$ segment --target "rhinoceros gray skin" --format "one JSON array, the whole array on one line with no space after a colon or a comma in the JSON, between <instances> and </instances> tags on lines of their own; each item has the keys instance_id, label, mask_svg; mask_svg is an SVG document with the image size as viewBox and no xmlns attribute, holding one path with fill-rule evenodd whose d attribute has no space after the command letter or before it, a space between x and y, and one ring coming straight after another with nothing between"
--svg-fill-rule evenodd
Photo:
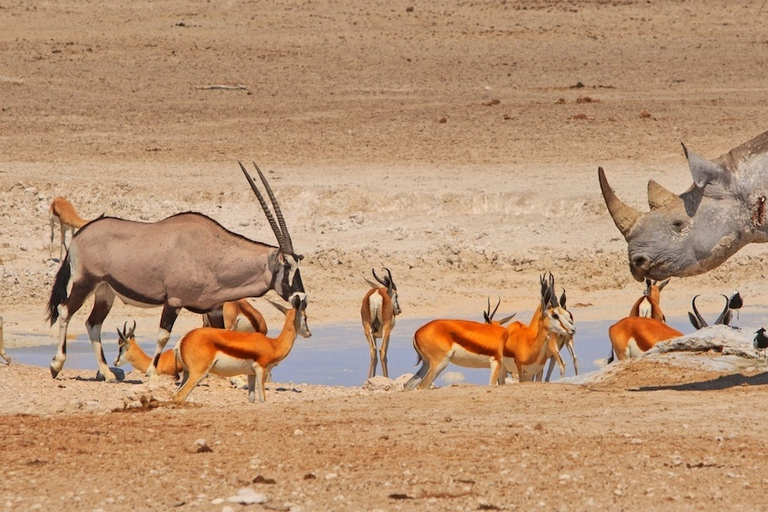
<instances>
[{"instance_id":1,"label":"rhinoceros gray skin","mask_svg":"<svg viewBox=\"0 0 768 512\"><path fill-rule=\"evenodd\" d=\"M708 160L690 151L683 145L693 179L691 187L680 195L673 194L651 179L648 184L649 212L642 213L620 201L608 183L602 168L598 168L598 176L603 196L611 216L628 243L628 255L630 270L634 278L641 281L647 278L655 280L700 274L716 268L747 244L768 242L768 236L768 132L766 132L713 160Z\"/></svg>"}]
</instances>

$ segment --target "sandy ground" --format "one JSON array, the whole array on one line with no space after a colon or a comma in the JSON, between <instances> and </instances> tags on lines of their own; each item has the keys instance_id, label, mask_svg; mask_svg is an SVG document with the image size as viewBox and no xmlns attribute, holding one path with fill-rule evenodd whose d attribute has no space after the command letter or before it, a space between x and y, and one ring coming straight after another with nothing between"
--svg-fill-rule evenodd
<instances>
[{"instance_id":1,"label":"sandy ground","mask_svg":"<svg viewBox=\"0 0 768 512\"><path fill-rule=\"evenodd\" d=\"M85 218L105 214L150 222L187 209L203 212L249 238L273 242L273 237L235 162L257 162L267 173L281 201L312 303L308 312L312 323L356 322L369 268L385 265L393 270L405 318L478 317L488 295L501 297L505 312L534 309L540 273L550 270L567 291L575 322L621 318L643 289L628 273L625 244L604 208L595 173L600 164L622 199L643 208L648 178L680 192L691 183L679 142L710 159L768 129L765 76L768 42L763 21L768 11L752 2L441 2L422 5L410 2L64 2L0 2L0 263L6 347L54 339L43 310L59 263L57 242L49 246L48 206L55 195L67 196ZM54 382L44 367L0 366L4 414L0 414L0 459L9 469L0 481L0 507L16 510L224 509L243 486L267 495L267 508L312 510L681 509L755 509L764 506L765 443L756 426L765 423L763 367L751 367L731 376L648 361L627 365L590 385L459 386L418 393L374 393L354 388L273 387L265 405L250 405L224 382L214 381L183 408L168 405L171 381L150 386L133 373L123 384L107 385L68 369ZM672 281L661 301L668 316L683 316L694 294L742 292L752 313L761 313L767 301L763 248L754 245L707 275ZM159 312L117 305L107 321L110 330L135 317L144 332L155 332ZM199 317L186 313L177 322L178 333L198 325ZM87 311L78 312L70 332L82 335ZM198 438L213 451L198 453Z\"/></svg>"}]
</instances>

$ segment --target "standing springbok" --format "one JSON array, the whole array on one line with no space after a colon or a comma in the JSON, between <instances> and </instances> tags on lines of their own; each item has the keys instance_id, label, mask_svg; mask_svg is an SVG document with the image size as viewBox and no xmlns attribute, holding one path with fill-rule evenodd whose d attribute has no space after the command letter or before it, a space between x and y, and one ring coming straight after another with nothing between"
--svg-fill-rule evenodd
<instances>
[{"instance_id":1,"label":"standing springbok","mask_svg":"<svg viewBox=\"0 0 768 512\"><path fill-rule=\"evenodd\" d=\"M162 306L157 344L152 363L147 371L148 376L154 377L159 357L169 338L175 321L182 308L201 314L212 311L226 302L248 297L260 297L271 289L286 300L292 293L304 291L298 264L303 256L296 254L278 203L262 172L256 168L274 208L274 216L250 175L240 162L241 169L258 199L278 242L278 247L250 240L226 229L204 214L190 212L177 214L155 223L143 223L108 217L102 217L89 223L73 237L69 250L57 274L48 304L48 318L52 325L59 319L59 345L49 369L55 379L66 361L66 334L70 319L82 306L87 298L95 294L94 304L86 325L101 375L108 381L116 381L105 360L101 339L101 327L117 295L126 303L145 307ZM66 290L71 280L72 284L69 295Z\"/></svg>"},{"instance_id":2,"label":"standing springbok","mask_svg":"<svg viewBox=\"0 0 768 512\"><path fill-rule=\"evenodd\" d=\"M670 282L669 278L661 282L645 279L646 289L641 297L636 300L628 316L631 317L647 317L654 318L659 321L666 322L665 316L662 311L660 305L660 294L664 287Z\"/></svg>"},{"instance_id":3,"label":"standing springbok","mask_svg":"<svg viewBox=\"0 0 768 512\"><path fill-rule=\"evenodd\" d=\"M545 380L549 382L554 369L554 365L557 364L560 370L561 378L565 376L565 363L560 355L563 346L566 346L571 356L574 367L574 373L578 376L578 362L574 347L574 338L572 334L568 335L555 334L548 337L546 350L542 358L530 370L533 374L533 380L538 381L542 381L544 368L548 359L549 363ZM562 309L566 311L570 316L571 325L573 323L573 318L566 306L567 300L565 291L564 289L559 299L559 303ZM537 322L540 317L540 305L535 312L529 326L531 328L537 328ZM537 366L539 371L535 371Z\"/></svg>"},{"instance_id":4,"label":"standing springbok","mask_svg":"<svg viewBox=\"0 0 768 512\"><path fill-rule=\"evenodd\" d=\"M376 339L381 339L381 345L378 350L383 376L388 378L387 354L390 336L391 332L395 325L395 317L401 313L396 286L389 269L385 267L387 274L383 279L378 276L372 268L372 274L380 286L366 279L372 287L363 298L361 308L361 316L364 333L370 348L370 361L368 379L372 378L375 374L377 363L377 354Z\"/></svg>"},{"instance_id":5,"label":"standing springbok","mask_svg":"<svg viewBox=\"0 0 768 512\"><path fill-rule=\"evenodd\" d=\"M145 373L153 361L141 348L136 341L135 336L136 322L134 321L130 330L127 329L127 321L124 325L123 330L117 329L118 337L118 344L119 352L113 363L114 366L119 367L125 364L130 364L134 369ZM176 377L181 374L182 370L181 365L177 363L174 350L167 350L162 352L158 362L156 370L158 375L171 375Z\"/></svg>"},{"instance_id":6,"label":"standing springbok","mask_svg":"<svg viewBox=\"0 0 768 512\"><path fill-rule=\"evenodd\" d=\"M54 239L55 224L58 224L60 229L60 252L59 261L61 261L65 250L67 249L66 244L66 233L69 229L73 237L76 230L84 226L90 221L79 216L73 205L65 197L59 196L54 198L49 208L49 218L51 231L49 247L49 257L51 256L52 246Z\"/></svg>"},{"instance_id":7,"label":"standing springbok","mask_svg":"<svg viewBox=\"0 0 768 512\"><path fill-rule=\"evenodd\" d=\"M531 364L543 355L548 337L554 334L574 334L570 313L557 303L554 291L554 279L551 275L541 278L541 310L534 329L519 322L512 323L506 329L497 323L483 323L461 320L434 320L419 328L414 335L413 344L422 365L416 373L404 386L405 390L428 389L450 362L463 367L491 368L489 385L504 384L504 372L516 369L519 376L525 379L522 366Z\"/></svg>"},{"instance_id":8,"label":"standing springbok","mask_svg":"<svg viewBox=\"0 0 768 512\"><path fill-rule=\"evenodd\" d=\"M245 333L205 327L195 329L186 334L178 343L175 349L177 359L183 368L183 378L173 397L176 402L183 402L203 378L210 373L222 376L248 375L249 402L255 402L255 384L258 379L260 403L265 401L265 381L267 373L290 353L297 335L307 338L311 336L306 317L307 297L305 293L294 293L289 298L292 310L271 301L269 302L285 314L285 322L281 333L274 339L258 333Z\"/></svg>"}]
</instances>

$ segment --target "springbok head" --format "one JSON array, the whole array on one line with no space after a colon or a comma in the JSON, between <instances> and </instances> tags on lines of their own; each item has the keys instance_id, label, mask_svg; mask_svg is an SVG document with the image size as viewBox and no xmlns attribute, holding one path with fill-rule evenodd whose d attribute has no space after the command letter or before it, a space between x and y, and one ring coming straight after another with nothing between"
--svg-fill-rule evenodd
<instances>
[{"instance_id":1,"label":"springbok head","mask_svg":"<svg viewBox=\"0 0 768 512\"><path fill-rule=\"evenodd\" d=\"M238 162L243 172L258 200L278 241L278 251L270 257L269 265L274 277L274 291L286 301L292 294L305 292L299 269L299 262L303 259L303 255L296 253L282 213L278 202L264 175L254 161L253 164L269 197L274 209L274 216L252 178L241 162Z\"/></svg>"},{"instance_id":2,"label":"springbok head","mask_svg":"<svg viewBox=\"0 0 768 512\"><path fill-rule=\"evenodd\" d=\"M768 216L765 191L768 180L768 131L712 161L699 156L683 147L694 182L683 194L676 195L652 180L648 184L647 192L650 211L643 213L622 202L609 185L602 168L597 171L604 199L615 224L628 243L628 255L630 270L634 278L641 282L646 277L659 280L672 276L690 276L706 272L718 266L748 243L766 241L766 223Z\"/></svg>"},{"instance_id":3,"label":"springbok head","mask_svg":"<svg viewBox=\"0 0 768 512\"><path fill-rule=\"evenodd\" d=\"M500 296L498 299L497 304L491 312L490 295L487 300L487 310L483 312L483 316L485 324L494 324L503 325L509 321L517 315L514 313L495 322L493 318L496 313L500 305Z\"/></svg>"},{"instance_id":4,"label":"springbok head","mask_svg":"<svg viewBox=\"0 0 768 512\"><path fill-rule=\"evenodd\" d=\"M554 277L549 271L547 274L540 276L541 292L541 310L543 314L551 332L565 336L571 336L575 333L572 314L567 310L565 289L562 293L558 302L554 286Z\"/></svg>"},{"instance_id":5,"label":"springbok head","mask_svg":"<svg viewBox=\"0 0 768 512\"><path fill-rule=\"evenodd\" d=\"M387 289L387 293L392 302L394 316L401 314L401 309L399 303L396 285L392 277L391 271L387 268L383 267L387 274L384 278L380 278L376 273L374 269L371 270L374 277L379 284ZM376 285L369 281L370 284L376 287Z\"/></svg>"},{"instance_id":6,"label":"springbok head","mask_svg":"<svg viewBox=\"0 0 768 512\"><path fill-rule=\"evenodd\" d=\"M133 326L129 330L127 326L129 322L125 321L122 331L117 327L119 352L113 363L114 366L119 367L125 364L129 364L131 363L124 358L129 351L131 341L135 341L135 337L136 321L133 322Z\"/></svg>"},{"instance_id":7,"label":"springbok head","mask_svg":"<svg viewBox=\"0 0 768 512\"><path fill-rule=\"evenodd\" d=\"M291 294L288 300L295 312L294 322L293 326L297 334L305 338L311 337L311 332L308 327L306 311L308 300L306 293L298 292ZM287 316L290 309L278 303L268 300L273 306Z\"/></svg>"}]
</instances>

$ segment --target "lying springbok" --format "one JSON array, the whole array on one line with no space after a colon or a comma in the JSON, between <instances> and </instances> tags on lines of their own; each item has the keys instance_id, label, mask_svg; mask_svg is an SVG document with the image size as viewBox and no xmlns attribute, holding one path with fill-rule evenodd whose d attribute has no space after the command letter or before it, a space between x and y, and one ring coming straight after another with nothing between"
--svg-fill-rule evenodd
<instances>
[{"instance_id":1,"label":"lying springbok","mask_svg":"<svg viewBox=\"0 0 768 512\"><path fill-rule=\"evenodd\" d=\"M129 363L134 369L145 373L153 361L141 348L136 341L135 336L136 322L134 321L130 330L127 329L127 321L124 325L123 330L117 329L118 337L118 344L119 352L113 363L114 367L119 367ZM158 375L171 375L178 378L182 371L181 365L177 363L175 354L173 350L167 350L162 352L158 362L156 370Z\"/></svg>"},{"instance_id":2,"label":"lying springbok","mask_svg":"<svg viewBox=\"0 0 768 512\"><path fill-rule=\"evenodd\" d=\"M611 354L606 362L610 364L614 359L614 353L618 360L638 357L659 342L682 336L682 333L656 318L642 317L625 317L610 327L608 332L612 348Z\"/></svg>"},{"instance_id":3,"label":"lying springbok","mask_svg":"<svg viewBox=\"0 0 768 512\"><path fill-rule=\"evenodd\" d=\"M699 296L698 294L692 298L692 306L693 312L688 312L689 321L690 321L694 328L698 330L709 326L699 312L696 306L696 301ZM730 325L732 316L730 306L730 300L725 294L719 294L724 298L726 303L723 310L715 321L714 325Z\"/></svg>"},{"instance_id":4,"label":"lying springbok","mask_svg":"<svg viewBox=\"0 0 768 512\"><path fill-rule=\"evenodd\" d=\"M602 168L598 168L598 176L604 199L612 219L628 243L628 260L632 275L640 282L645 278L662 279L672 276L689 276L703 273L717 267L748 243L768 243L768 207L766 201L768 186L768 131L711 161L695 154L682 145L694 183L683 194L677 195L652 180L648 183L648 198L650 211L643 213L622 202L609 185Z\"/></svg>"},{"instance_id":5,"label":"lying springbok","mask_svg":"<svg viewBox=\"0 0 768 512\"><path fill-rule=\"evenodd\" d=\"M7 354L4 349L4 339L3 322L3 318L4 317L0 316L0 355L6 362L9 366L11 363L11 358Z\"/></svg>"},{"instance_id":6,"label":"lying springbok","mask_svg":"<svg viewBox=\"0 0 768 512\"><path fill-rule=\"evenodd\" d=\"M530 324L526 325L520 322L514 322L507 327L502 338L505 354L505 366L509 368L511 361L508 360L513 357L519 381L524 382L530 380L542 371L544 365L549 357L555 357L560 363L564 374L564 364L559 355L558 338L571 339L575 333L572 314L567 310L565 292L561 295L559 303L554 288L554 276L549 273L540 277L541 289L541 300L536 312Z\"/></svg>"},{"instance_id":7,"label":"lying springbok","mask_svg":"<svg viewBox=\"0 0 768 512\"><path fill-rule=\"evenodd\" d=\"M176 402L183 402L200 381L210 373L222 376L248 375L249 402L255 402L255 384L258 379L260 403L265 401L265 381L267 373L290 353L297 335L307 338L311 336L306 317L307 297L305 293L295 293L288 297L293 309L269 301L285 315L285 322L281 333L274 339L259 333L245 333L205 327L195 329L186 334L178 343L175 349L177 359L183 368L183 378L173 397Z\"/></svg>"},{"instance_id":8,"label":"lying springbok","mask_svg":"<svg viewBox=\"0 0 768 512\"><path fill-rule=\"evenodd\" d=\"M669 283L670 279L659 282L645 279L646 289L643 294L634 304L628 316L631 317L648 317L653 318L666 323L666 319L660 307L660 294L664 287Z\"/></svg>"},{"instance_id":9,"label":"lying springbok","mask_svg":"<svg viewBox=\"0 0 768 512\"><path fill-rule=\"evenodd\" d=\"M505 371L517 370L519 376L523 375L522 365L531 363L541 356L549 336L554 333L563 334L573 334L569 313L561 308L554 295L554 278L550 276L541 278L541 313L537 321L537 328L533 330L517 321L505 328L496 323L483 323L461 320L437 320L427 323L415 332L413 343L422 365L413 377L404 386L405 390L428 389L449 363L465 367L486 368L490 366L491 372L489 385L504 384Z\"/></svg>"},{"instance_id":10,"label":"lying springbok","mask_svg":"<svg viewBox=\"0 0 768 512\"><path fill-rule=\"evenodd\" d=\"M378 276L372 268L372 273L378 284L365 279L372 287L363 298L361 308L361 316L364 333L370 348L370 361L368 379L372 378L375 374L377 363L377 354L376 339L381 339L381 345L378 350L383 376L388 378L387 354L389 341L391 332L395 325L395 317L401 313L396 286L389 269L385 267L387 274L383 279Z\"/></svg>"},{"instance_id":11,"label":"lying springbok","mask_svg":"<svg viewBox=\"0 0 768 512\"><path fill-rule=\"evenodd\" d=\"M51 231L49 247L49 258L53 249L51 247L54 241L55 224L58 224L60 229L60 252L59 261L62 261L63 255L66 248L66 232L69 230L73 236L76 230L84 226L90 221L79 216L73 205L65 197L59 196L54 198L49 208L49 218Z\"/></svg>"},{"instance_id":12,"label":"lying springbok","mask_svg":"<svg viewBox=\"0 0 768 512\"><path fill-rule=\"evenodd\" d=\"M59 345L50 367L53 378L59 374L66 359L66 337L69 321L91 295L95 295L94 304L86 325L101 375L108 381L116 381L106 362L102 349L101 327L117 295L126 303L146 307L163 306L156 349L147 374L151 377L155 376L158 360L169 338L175 321L182 307L200 315L214 310L226 302L248 297L259 297L272 289L285 300L296 292L304 292L298 262L304 257L294 252L293 244L277 201L262 172L256 168L274 208L274 216L244 166L240 163L241 169L257 198L278 241L278 247L250 240L226 229L209 217L195 212L181 213L153 223L143 223L102 216L88 224L73 237L69 250L56 276L47 309L51 325L59 319ZM67 289L70 280L72 284L68 295Z\"/></svg>"}]
</instances>

